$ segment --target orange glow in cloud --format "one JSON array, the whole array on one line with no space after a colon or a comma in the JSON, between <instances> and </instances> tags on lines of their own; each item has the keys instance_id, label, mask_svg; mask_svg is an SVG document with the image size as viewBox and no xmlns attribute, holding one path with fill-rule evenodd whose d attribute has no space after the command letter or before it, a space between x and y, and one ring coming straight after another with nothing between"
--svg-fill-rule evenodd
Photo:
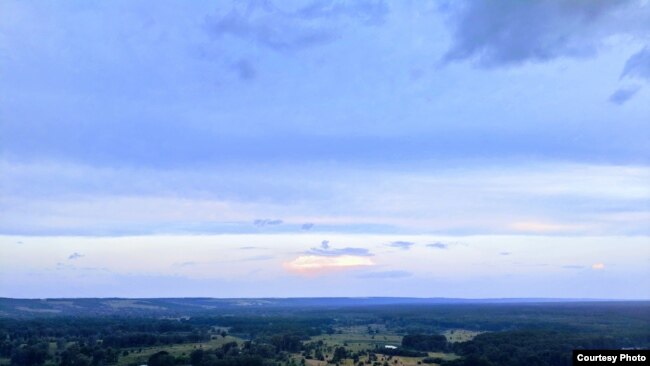
<instances>
[{"instance_id":1,"label":"orange glow in cloud","mask_svg":"<svg viewBox=\"0 0 650 366\"><path fill-rule=\"evenodd\" d=\"M289 262L284 262L284 266L288 271L310 274L321 272L340 270L371 266L375 265L371 258L367 257L347 255L335 256L302 255Z\"/></svg>"},{"instance_id":2,"label":"orange glow in cloud","mask_svg":"<svg viewBox=\"0 0 650 366\"><path fill-rule=\"evenodd\" d=\"M605 264L603 263L596 263L592 265L592 269L595 270L603 270L605 268Z\"/></svg>"}]
</instances>

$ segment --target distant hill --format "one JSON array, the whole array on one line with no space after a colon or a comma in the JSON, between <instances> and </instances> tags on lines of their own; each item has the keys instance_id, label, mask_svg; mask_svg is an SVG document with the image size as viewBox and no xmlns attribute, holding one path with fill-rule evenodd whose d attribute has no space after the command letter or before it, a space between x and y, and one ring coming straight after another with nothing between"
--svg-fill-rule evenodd
<instances>
[{"instance_id":1,"label":"distant hill","mask_svg":"<svg viewBox=\"0 0 650 366\"><path fill-rule=\"evenodd\" d=\"M58 316L94 316L98 315L135 316L149 315L159 317L167 316L172 317L206 314L238 314L263 311L273 311L278 312L302 309L366 307L401 305L485 304L571 302L600 301L604 300L527 298L517 299L474 299L428 298L380 297L367 297L365 298L249 298L231 299L209 298L152 298L142 299L108 298L17 299L9 298L0 298L0 317L14 318Z\"/></svg>"}]
</instances>

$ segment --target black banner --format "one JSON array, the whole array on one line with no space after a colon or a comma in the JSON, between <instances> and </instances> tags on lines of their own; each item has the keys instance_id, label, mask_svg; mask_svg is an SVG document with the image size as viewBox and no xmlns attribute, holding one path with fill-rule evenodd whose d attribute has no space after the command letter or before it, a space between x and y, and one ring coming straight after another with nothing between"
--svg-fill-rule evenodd
<instances>
[{"instance_id":1,"label":"black banner","mask_svg":"<svg viewBox=\"0 0 650 366\"><path fill-rule=\"evenodd\" d=\"M573 350L573 365L590 365L594 366L607 365L620 365L624 366L633 365L639 366L644 365L650 365L650 350Z\"/></svg>"}]
</instances>

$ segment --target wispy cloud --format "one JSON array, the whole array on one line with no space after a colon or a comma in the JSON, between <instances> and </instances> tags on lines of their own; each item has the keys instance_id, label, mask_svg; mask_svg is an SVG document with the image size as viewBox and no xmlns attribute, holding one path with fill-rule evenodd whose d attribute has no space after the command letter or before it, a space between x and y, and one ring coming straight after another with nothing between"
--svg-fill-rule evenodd
<instances>
[{"instance_id":1,"label":"wispy cloud","mask_svg":"<svg viewBox=\"0 0 650 366\"><path fill-rule=\"evenodd\" d=\"M564 265L560 268L569 269L584 269L585 267L581 265Z\"/></svg>"},{"instance_id":2,"label":"wispy cloud","mask_svg":"<svg viewBox=\"0 0 650 366\"><path fill-rule=\"evenodd\" d=\"M75 252L68 256L68 260L75 260L84 257L84 255L77 252Z\"/></svg>"},{"instance_id":3,"label":"wispy cloud","mask_svg":"<svg viewBox=\"0 0 650 366\"><path fill-rule=\"evenodd\" d=\"M386 279L403 278L412 276L411 272L400 270L393 270L391 271L381 271L364 273L357 275L358 278L371 279Z\"/></svg>"},{"instance_id":4,"label":"wispy cloud","mask_svg":"<svg viewBox=\"0 0 650 366\"><path fill-rule=\"evenodd\" d=\"M257 219L253 221L254 225L259 227L270 226L281 225L284 221L280 219Z\"/></svg>"},{"instance_id":5,"label":"wispy cloud","mask_svg":"<svg viewBox=\"0 0 650 366\"><path fill-rule=\"evenodd\" d=\"M207 28L213 37L231 36L250 41L277 51L292 51L316 46L332 42L341 36L340 30L341 22L347 19L362 25L380 25L388 12L385 2L380 0L367 0L348 3L333 3L329 1L315 1L304 7L293 9L283 8L270 1L262 2L251 1L230 9L224 14L213 16L207 18Z\"/></svg>"},{"instance_id":6,"label":"wispy cloud","mask_svg":"<svg viewBox=\"0 0 650 366\"><path fill-rule=\"evenodd\" d=\"M426 247L438 249L448 249L449 245L445 243L441 242L434 242L436 243L432 243L426 244Z\"/></svg>"},{"instance_id":7,"label":"wispy cloud","mask_svg":"<svg viewBox=\"0 0 650 366\"><path fill-rule=\"evenodd\" d=\"M390 243L389 242L388 246L404 250L408 250L416 243L405 241L394 241Z\"/></svg>"},{"instance_id":8,"label":"wispy cloud","mask_svg":"<svg viewBox=\"0 0 650 366\"><path fill-rule=\"evenodd\" d=\"M504 256L508 256L512 254L513 253L509 252L503 251L504 252L500 252L499 255Z\"/></svg>"},{"instance_id":9,"label":"wispy cloud","mask_svg":"<svg viewBox=\"0 0 650 366\"><path fill-rule=\"evenodd\" d=\"M345 247L345 248L334 249L312 248L304 253L307 254L317 256L325 256L330 257L346 255L357 256L371 256L373 255L368 249L364 248Z\"/></svg>"},{"instance_id":10,"label":"wispy cloud","mask_svg":"<svg viewBox=\"0 0 650 366\"><path fill-rule=\"evenodd\" d=\"M646 46L638 52L634 54L627 60L622 72L621 77L629 77L643 79L650 81L650 46Z\"/></svg>"},{"instance_id":11,"label":"wispy cloud","mask_svg":"<svg viewBox=\"0 0 650 366\"><path fill-rule=\"evenodd\" d=\"M233 68L237 74L240 80L245 81L250 81L255 79L257 73L252 63L245 59L240 59L232 65L232 69Z\"/></svg>"},{"instance_id":12,"label":"wispy cloud","mask_svg":"<svg viewBox=\"0 0 650 366\"><path fill-rule=\"evenodd\" d=\"M629 28L616 26L609 20L619 15L619 10L631 9L621 15L641 19L636 13L643 11L641 1L551 1L537 0L500 2L478 1L465 0L450 2L448 6L443 8L448 14L453 33L453 43L443 58L445 62L470 59L483 66L498 66L520 64L529 61L546 61L565 56L572 57L582 57L594 55L605 38L610 35L627 32ZM630 24L639 23L628 19Z\"/></svg>"},{"instance_id":13,"label":"wispy cloud","mask_svg":"<svg viewBox=\"0 0 650 366\"><path fill-rule=\"evenodd\" d=\"M304 223L301 227L302 230L307 230L305 231L311 230L314 226L314 224L312 223Z\"/></svg>"},{"instance_id":14,"label":"wispy cloud","mask_svg":"<svg viewBox=\"0 0 650 366\"><path fill-rule=\"evenodd\" d=\"M639 85L631 85L633 86L624 87L620 88L610 95L609 100L612 103L618 105L622 105L624 104L635 96L641 88Z\"/></svg>"}]
</instances>

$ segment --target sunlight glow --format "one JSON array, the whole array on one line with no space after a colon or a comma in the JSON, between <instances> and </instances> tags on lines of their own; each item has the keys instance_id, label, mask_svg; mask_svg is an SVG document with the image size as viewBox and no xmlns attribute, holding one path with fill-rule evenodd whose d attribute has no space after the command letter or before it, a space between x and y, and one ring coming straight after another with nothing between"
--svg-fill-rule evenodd
<instances>
[{"instance_id":1,"label":"sunlight glow","mask_svg":"<svg viewBox=\"0 0 650 366\"><path fill-rule=\"evenodd\" d=\"M330 256L302 255L289 262L284 263L285 269L295 272L304 273L316 273L324 271L347 269L371 266L375 265L371 258L367 257L347 255L337 256Z\"/></svg>"}]
</instances>

